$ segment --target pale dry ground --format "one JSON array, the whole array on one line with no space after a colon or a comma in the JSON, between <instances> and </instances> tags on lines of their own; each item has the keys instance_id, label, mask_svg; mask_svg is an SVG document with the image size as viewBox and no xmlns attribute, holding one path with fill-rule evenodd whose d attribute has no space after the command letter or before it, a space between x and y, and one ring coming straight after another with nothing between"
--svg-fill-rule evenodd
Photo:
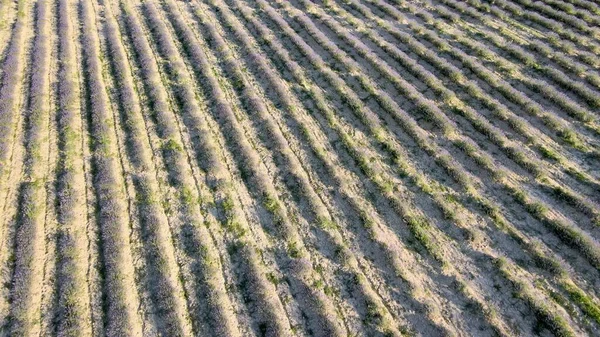
<instances>
[{"instance_id":1,"label":"pale dry ground","mask_svg":"<svg viewBox=\"0 0 600 337\"><path fill-rule=\"evenodd\" d=\"M292 0L0 0L0 336L598 336L600 331L600 5L596 0Z\"/></svg>"}]
</instances>

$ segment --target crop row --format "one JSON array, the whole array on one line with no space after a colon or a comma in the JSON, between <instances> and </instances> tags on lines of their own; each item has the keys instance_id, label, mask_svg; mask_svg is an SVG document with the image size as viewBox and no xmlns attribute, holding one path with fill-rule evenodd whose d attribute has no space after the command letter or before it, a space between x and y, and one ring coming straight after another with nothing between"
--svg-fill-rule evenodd
<instances>
[{"instance_id":1,"label":"crop row","mask_svg":"<svg viewBox=\"0 0 600 337\"><path fill-rule=\"evenodd\" d=\"M0 141L0 211L2 215L0 219L0 264L2 287L0 291L0 321L3 328L7 327L10 314L11 280L14 270L14 248L18 211L15 206L18 202L20 187L17 177L21 175L23 167L22 159L23 153L22 143L23 135L22 124L25 114L21 112L27 107L27 93L29 89L25 74L28 70L31 41L31 35L33 20L29 17L34 11L33 6L25 1L21 1L16 4L17 15L13 26L12 33L7 42L2 61L3 74L0 84L0 133L5 136Z\"/></svg>"},{"instance_id":2,"label":"crop row","mask_svg":"<svg viewBox=\"0 0 600 337\"><path fill-rule=\"evenodd\" d=\"M167 50L169 41L163 26L156 27L157 18L149 15L155 35L145 31L139 19L135 8L125 3L121 3L125 29L132 44L132 48L144 82L144 87L148 100L151 120L156 127L161 143L159 149L168 172L169 184L177 189L175 200L178 207L174 207L177 222L181 225L172 227L172 236L178 251L189 313L195 331L205 331L206 327L202 327L203 317L207 317L210 329L220 334L236 334L237 325L231 313L231 305L225 292L223 276L219 262L220 257L212 238L206 227L198 204L194 200L199 200L197 183L190 167L190 155L184 151L179 119L173 114L171 97L163 84L164 80L154 52L146 37L154 36L158 39L159 53L171 59L177 55ZM198 108L194 94L189 95L188 82L178 81L181 85L173 91L178 94L184 93L187 87L188 98L182 110L186 116L190 116Z\"/></svg>"},{"instance_id":3,"label":"crop row","mask_svg":"<svg viewBox=\"0 0 600 337\"><path fill-rule=\"evenodd\" d=\"M445 110L454 111L468 120L476 130L484 135L505 152L507 156L525 169L537 176L549 171L541 161L529 159L527 155L519 149L524 147L522 143L511 141L505 136L503 131L493 125L476 111L462 102L453 92L446 88L436 77L396 48L389 44L385 44L385 50L419 78L423 79L430 88L437 94L445 98L442 106ZM512 116L512 112L492 99L472 83L461 82L467 89L469 93L475 93L477 97L482 99L486 105L496 109L495 115L505 116L505 118L512 118L512 124L520 127L521 132L524 136L536 132L532 127ZM576 196L567 187L559 186L558 189L575 198L565 200L574 200L573 205L579 208L594 221L597 221L597 211L594 206L582 196ZM448 66L448 63L430 56L435 61L434 65L442 67L448 72L453 70L456 77L464 76L454 67ZM535 140L530 140L544 153L548 152L547 148ZM368 32L364 34L376 40L377 36L373 36ZM555 157L559 160L566 164L566 159ZM417 45L413 40L411 45ZM587 177L588 181L593 179Z\"/></svg>"},{"instance_id":4,"label":"crop row","mask_svg":"<svg viewBox=\"0 0 600 337\"><path fill-rule=\"evenodd\" d=\"M563 72L549 66L540 66L538 61L532 55L513 45L506 45L499 43L497 34L491 32L482 33L484 37L500 48L506 50L511 54L526 64L532 65L536 70L549 77L560 85L562 89L571 90L583 100L588 105L592 108L597 107L598 100L597 93L590 89L582 83L572 79ZM523 79L521 81L529 86L532 90L540 92L544 94L549 98L567 109L570 109L571 113L585 120L588 120L593 117L587 115L583 107L575 107L573 103L566 103L570 98L563 94L559 94L555 91L545 92L546 83L538 81L530 81ZM552 58L557 60L566 67L569 73L573 72L577 75L582 75L587 69L579 65L572 60L565 60L564 56L552 54ZM546 55L550 54L548 45L541 41L536 41L530 44L534 50L542 52ZM485 47L471 43L477 50L477 54L489 59L489 52ZM476 11L470 13L471 16L480 20L484 21L485 16ZM444 1L454 8L458 5L453 1Z\"/></svg>"},{"instance_id":5,"label":"crop row","mask_svg":"<svg viewBox=\"0 0 600 337\"><path fill-rule=\"evenodd\" d=\"M179 269L180 265L176 258L169 221L160 199L159 187L156 181L156 169L153 162L154 150L150 145L148 137L143 137L147 132L141 109L140 101L127 54L121 41L121 37L117 23L113 17L112 11L109 6L105 6L106 18L104 30L109 52L115 83L119 89L118 98L120 113L127 137L126 142L132 170L132 179L135 186L137 205L142 231L141 236L144 240L144 248L148 262L146 281L157 310L165 313L163 324L166 330L177 335L188 335L192 333L187 315L187 304L184 298Z\"/></svg>"},{"instance_id":6,"label":"crop row","mask_svg":"<svg viewBox=\"0 0 600 337\"><path fill-rule=\"evenodd\" d=\"M384 332L394 328L390 326L385 311L373 296L373 290L368 289L373 286L366 283L361 271L356 269L361 267L353 256L344 242L345 237L340 230L339 234L333 229L339 229L338 225L327 215L332 212L326 209L324 202L325 196L318 196L318 190L309 185L315 186L316 182L310 177L299 172L300 162L288 155L281 165L286 168L290 167L294 168L291 173L295 179L288 182L289 189L293 192L297 190L302 193L299 197L307 200L315 220L310 221L316 223L330 237L331 243L325 244L321 250L327 247L335 247L336 250L341 251L340 255L344 257L344 261L338 262L347 264L350 268L355 269L353 277L358 280L366 297L366 307L382 312L382 317L376 323ZM217 7L220 13L223 13L225 21L224 25L233 29L234 39L236 38L244 45L248 45L250 38L234 20L231 14L223 7ZM286 110L294 110L289 98L280 84L274 84L275 88L279 92L279 96L284 98ZM248 46L247 50L249 58L264 67L265 59L255 52L254 48ZM275 74L269 69L265 69L264 74L269 77L271 83L277 83ZM280 138L278 143L289 142L293 141L288 133L284 131L283 136L285 140ZM276 151L286 154L285 148L290 147L289 145L277 145ZM274 124L270 125L268 132L274 133L273 138L277 137ZM334 166L329 166L329 171L335 171ZM317 147L313 140L312 146L315 151ZM259 107L257 110L262 111L267 110ZM306 130L307 126L299 126ZM267 119L264 124L270 124ZM303 164L302 169L306 170Z\"/></svg>"},{"instance_id":7,"label":"crop row","mask_svg":"<svg viewBox=\"0 0 600 337\"><path fill-rule=\"evenodd\" d=\"M281 255L275 252L278 265L283 265L281 260L296 259L307 259L309 255L302 239L292 225L290 217L282 206L282 202L279 197L264 166L260 164L260 158L253 149L254 146L247 137L244 129L240 124L231 104L224 100L225 96L221 91L221 87L211 86L204 91L213 93L218 90L212 98L218 102L215 117L216 121L224 128L223 133L232 153L237 160L237 164L243 178L250 187L249 191L259 200L270 214L271 220L274 226L265 228L270 234L281 239L285 246ZM335 315L331 302L325 297L323 293L311 290L308 285L314 274L304 262L295 262L290 275L290 285L292 292L302 294L306 312L313 324L319 324L325 332L338 333L340 328L332 319ZM208 20L202 20L205 29L210 35L207 42L216 50L226 52L227 47ZM194 14L200 18L202 14L200 9L193 9ZM204 76L200 69L196 68L196 72ZM227 67L235 67L230 63ZM224 57L225 61L232 59Z\"/></svg>"},{"instance_id":8,"label":"crop row","mask_svg":"<svg viewBox=\"0 0 600 337\"><path fill-rule=\"evenodd\" d=\"M111 319L107 321L106 331L107 335L131 335L136 336L141 334L141 323L137 311L139 298L137 292L131 292L135 287L135 283L130 242L130 219L127 212L124 184L112 113L103 77L103 67L99 58L99 42L93 6L89 1L83 1L78 5L82 23L81 29L82 61L85 75L83 81L85 85L84 95L87 114L85 120L89 125L92 153L93 184L97 200L97 222L100 229L104 289L111 289L105 293L107 314Z\"/></svg>"},{"instance_id":9,"label":"crop row","mask_svg":"<svg viewBox=\"0 0 600 337\"><path fill-rule=\"evenodd\" d=\"M266 74L271 86L277 93L277 99L281 101L285 110L294 118L294 124L298 123L302 136L306 137L312 150L318 158L326 167L327 175L334 179L334 183L340 190L361 221L365 223L363 231L367 231L367 235L378 244L383 252L395 261L394 265L403 263L396 260L401 257L397 252L390 248L375 224L381 221L376 219L372 206L367 206L369 202L361 197L355 195L347 178L342 178L344 173L339 164L335 164L339 159L335 160L336 154L332 152L325 152L319 144L311 134L316 129L308 127L299 115L302 111L296 103L294 97L287 93L283 85L265 64L267 62L264 58L254 55L250 58L261 67L260 74ZM302 84L302 89L298 88L299 94L306 95L315 101L316 106L322 113L326 114L329 125L335 129L343 137L345 146L349 145L351 141L349 136L340 127L321 92L315 88L305 76L297 63L290 59L282 45L270 37L271 33L267 32L262 24L253 18L251 22L260 33L269 43L277 55L282 58L285 65L292 73L298 82ZM358 159L361 155L360 150L350 147L350 154ZM228 23L237 30L242 28L233 23ZM246 39L245 34L235 31L238 37L242 36ZM239 8L248 19L248 12L244 12L245 8ZM402 275L402 269L396 269L396 272ZM319 167L321 163L310 166ZM410 277L405 276L405 280L409 281ZM404 263L410 263L406 259Z\"/></svg>"},{"instance_id":10,"label":"crop row","mask_svg":"<svg viewBox=\"0 0 600 337\"><path fill-rule=\"evenodd\" d=\"M63 0L57 3L58 56L61 61L58 71L57 100L57 127L60 131L58 143L57 192L58 240L58 250L57 277L60 281L57 290L58 303L57 308L58 332L67 335L78 333L86 335L91 334L90 296L87 285L88 265L87 218L86 195L86 178L84 174L84 163L82 158L83 144L80 89L77 69L78 63L75 50L73 20L72 14L73 10L71 2Z\"/></svg>"},{"instance_id":11,"label":"crop row","mask_svg":"<svg viewBox=\"0 0 600 337\"><path fill-rule=\"evenodd\" d=\"M537 117L547 127L554 131L564 141L574 147L579 148L583 147L582 141L573 130L572 126L563 119L551 113L545 111L544 107L520 91L514 88L507 82L504 79L500 78L481 64L476 58L468 55L460 49L454 48L436 34L435 31L426 30L419 24L415 22L409 22L409 27L444 52L449 53L476 74L483 81L501 93L508 101L518 105L528 114ZM396 18L405 18L397 9L379 2L375 3L388 14ZM472 42L468 39L463 38L459 41ZM489 53L488 49L480 51Z\"/></svg>"},{"instance_id":12,"label":"crop row","mask_svg":"<svg viewBox=\"0 0 600 337\"><path fill-rule=\"evenodd\" d=\"M48 35L50 16L49 7L46 1L36 3L35 18L35 37L33 50L28 107L29 112L26 121L27 128L26 132L25 181L21 183L19 200L20 208L18 214L17 227L15 241L15 260L14 273L12 277L11 308L11 334L22 335L29 335L39 333L39 326L41 294L41 289L38 285L42 282L45 244L44 232L45 226L46 188L45 183L48 151L43 142L48 140L49 116L49 63L50 49L48 43Z\"/></svg>"},{"instance_id":13,"label":"crop row","mask_svg":"<svg viewBox=\"0 0 600 337\"><path fill-rule=\"evenodd\" d=\"M458 144L468 143L472 146L466 147L460 144L459 147L466 151L468 156L478 159L478 163L484 168L492 173L499 181L503 185L509 188L512 193L521 189L514 190L506 178L511 175L503 169L498 169L490 163L494 162L487 154L478 150L478 146L471 141L461 136L457 133L455 128L451 123L447 121L447 117L441 114L439 110L435 107L429 107L426 112L433 119L437 120L440 126L445 127L446 136L452 141ZM384 108L392 114L397 114L402 110L384 93L381 92L376 95L381 98L385 105ZM316 29L310 29L310 22L304 20L303 23L307 25L314 37L325 43L330 43L326 41L323 35ZM464 170L458 167L455 171L460 180L466 181L470 179L465 176ZM400 124L408 125L415 122L409 122L411 118L407 115L403 115ZM418 125L413 125L411 132L416 133L425 131L412 131L415 130L422 130ZM343 52L339 51L333 54L341 57ZM368 91L371 85L368 84L365 86ZM329 47L336 48L331 43ZM297 16L297 18L302 19L302 16ZM432 148L433 144L428 146ZM438 150L434 153L440 153Z\"/></svg>"},{"instance_id":14,"label":"crop row","mask_svg":"<svg viewBox=\"0 0 600 337\"><path fill-rule=\"evenodd\" d=\"M570 336L592 334L600 327L599 276L600 262L598 177L593 168L598 160L598 45L600 17L597 4L589 0L492 1L405 0L220 0L198 1L156 0L68 0L0 1L0 153L0 335L110 336L195 335L233 336L458 335L494 334L508 336L536 333Z\"/></svg>"},{"instance_id":15,"label":"crop row","mask_svg":"<svg viewBox=\"0 0 600 337\"><path fill-rule=\"evenodd\" d=\"M25 66L24 62L25 60L24 54L25 52L27 28L29 20L26 14L27 7L25 1L20 1L18 5L18 12L17 19L12 30L12 34L2 65L3 73L0 90L0 131L2 135L6 135L0 141L0 190L4 191L4 186L9 173L11 155L14 143L17 117L16 112L19 105L19 92L20 94ZM3 210L4 204L0 204Z\"/></svg>"}]
</instances>

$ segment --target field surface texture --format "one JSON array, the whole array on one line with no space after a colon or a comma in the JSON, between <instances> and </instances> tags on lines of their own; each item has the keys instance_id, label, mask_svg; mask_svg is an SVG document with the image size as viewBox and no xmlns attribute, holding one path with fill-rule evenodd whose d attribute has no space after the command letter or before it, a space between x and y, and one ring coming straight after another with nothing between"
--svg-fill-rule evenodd
<instances>
[{"instance_id":1,"label":"field surface texture","mask_svg":"<svg viewBox=\"0 0 600 337\"><path fill-rule=\"evenodd\" d=\"M600 336L600 0L0 0L0 336L323 336Z\"/></svg>"}]
</instances>

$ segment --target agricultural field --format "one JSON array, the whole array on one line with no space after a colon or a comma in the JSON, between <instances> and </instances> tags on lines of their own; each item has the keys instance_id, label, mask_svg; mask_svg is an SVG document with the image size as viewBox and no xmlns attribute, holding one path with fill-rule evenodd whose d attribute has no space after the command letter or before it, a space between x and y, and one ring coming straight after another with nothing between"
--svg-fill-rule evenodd
<instances>
[{"instance_id":1,"label":"agricultural field","mask_svg":"<svg viewBox=\"0 0 600 337\"><path fill-rule=\"evenodd\" d=\"M600 0L0 0L0 336L600 336Z\"/></svg>"}]
</instances>

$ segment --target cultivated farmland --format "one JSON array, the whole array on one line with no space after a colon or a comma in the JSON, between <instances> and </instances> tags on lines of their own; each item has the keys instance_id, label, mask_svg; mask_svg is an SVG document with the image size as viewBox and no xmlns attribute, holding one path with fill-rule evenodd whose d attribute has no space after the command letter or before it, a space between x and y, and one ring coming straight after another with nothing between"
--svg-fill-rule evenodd
<instances>
[{"instance_id":1,"label":"cultivated farmland","mask_svg":"<svg viewBox=\"0 0 600 337\"><path fill-rule=\"evenodd\" d=\"M600 1L591 0L0 0L0 336L600 336Z\"/></svg>"}]
</instances>

